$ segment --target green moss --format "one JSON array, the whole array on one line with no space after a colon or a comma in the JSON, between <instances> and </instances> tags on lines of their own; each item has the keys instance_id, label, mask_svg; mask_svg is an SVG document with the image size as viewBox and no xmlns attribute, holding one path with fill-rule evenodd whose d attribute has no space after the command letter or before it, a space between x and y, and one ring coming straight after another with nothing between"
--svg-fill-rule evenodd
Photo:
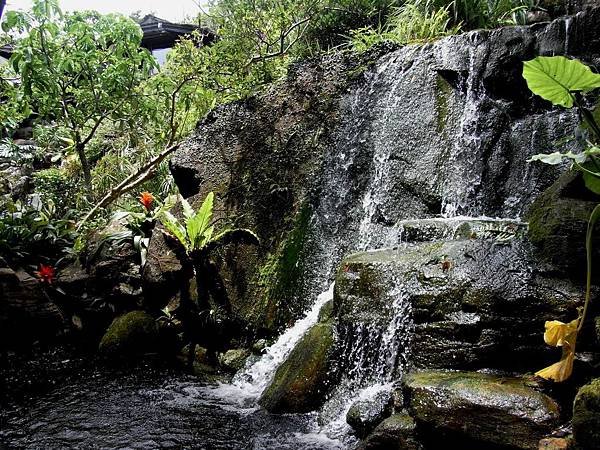
<instances>
[{"instance_id":1,"label":"green moss","mask_svg":"<svg viewBox=\"0 0 600 450\"><path fill-rule=\"evenodd\" d=\"M438 75L436 78L436 89L435 96L436 106L436 115L437 119L436 126L436 130L439 134L445 129L449 112L448 99L452 92L452 88L448 82L445 79Z\"/></svg>"},{"instance_id":2,"label":"green moss","mask_svg":"<svg viewBox=\"0 0 600 450\"><path fill-rule=\"evenodd\" d=\"M305 244L308 231L308 227L312 213L311 209L308 204L304 204L297 215L294 226L287 236L280 244L276 251L269 255L265 263L259 271L259 285L262 290L263 305L267 313L267 319L270 323L275 320L277 308L281 302L293 297L298 291L300 279L303 269L301 254Z\"/></svg>"},{"instance_id":3,"label":"green moss","mask_svg":"<svg viewBox=\"0 0 600 450\"><path fill-rule=\"evenodd\" d=\"M598 449L600 441L600 378L598 378L580 389L575 399L573 411L573 432L575 445L575 449L580 450L585 450Z\"/></svg>"},{"instance_id":4,"label":"green moss","mask_svg":"<svg viewBox=\"0 0 600 450\"><path fill-rule=\"evenodd\" d=\"M116 318L109 327L102 339L99 345L99 350L103 353L112 356L118 356L140 354L148 352L156 351L158 344L158 330L156 322L152 317L145 312L141 311L133 311Z\"/></svg>"},{"instance_id":5,"label":"green moss","mask_svg":"<svg viewBox=\"0 0 600 450\"><path fill-rule=\"evenodd\" d=\"M328 378L334 341L334 332L332 323L320 323L313 326L299 342L282 365L278 369L271 383L260 398L260 404L271 412L281 413L286 412L308 412L316 409L324 402L330 381Z\"/></svg>"}]
</instances>

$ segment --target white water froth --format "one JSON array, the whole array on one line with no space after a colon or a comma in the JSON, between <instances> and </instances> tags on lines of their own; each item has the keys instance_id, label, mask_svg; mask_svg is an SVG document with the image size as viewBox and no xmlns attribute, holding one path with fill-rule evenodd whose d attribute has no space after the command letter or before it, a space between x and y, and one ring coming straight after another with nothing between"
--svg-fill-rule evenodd
<instances>
[{"instance_id":1,"label":"white water froth","mask_svg":"<svg viewBox=\"0 0 600 450\"><path fill-rule=\"evenodd\" d=\"M317 323L320 310L325 303L333 298L334 283L329 288L318 296L315 302L305 316L284 332L273 345L267 348L265 352L258 360L250 359L246 362L246 367L238 372L234 377L231 383L220 383L216 385L202 388L206 397L215 401L223 408L227 409L228 405L222 405L224 398L231 403L231 408L236 411L249 413L254 411L258 408L257 401L264 390L271 382L279 365L284 361L299 341L312 326Z\"/></svg>"}]
</instances>

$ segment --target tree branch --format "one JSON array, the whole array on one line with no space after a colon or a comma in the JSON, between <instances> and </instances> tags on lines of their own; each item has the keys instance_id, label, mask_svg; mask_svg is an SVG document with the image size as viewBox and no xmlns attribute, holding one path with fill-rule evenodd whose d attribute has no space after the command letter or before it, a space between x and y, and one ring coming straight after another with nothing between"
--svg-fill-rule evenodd
<instances>
[{"instance_id":1,"label":"tree branch","mask_svg":"<svg viewBox=\"0 0 600 450\"><path fill-rule=\"evenodd\" d=\"M102 198L88 213L79 223L77 229L79 231L85 223L95 216L100 209L104 208L124 194L138 186L149 179L154 175L154 169L172 153L179 148L179 143L165 149L159 154L150 160L135 173L129 176Z\"/></svg>"}]
</instances>

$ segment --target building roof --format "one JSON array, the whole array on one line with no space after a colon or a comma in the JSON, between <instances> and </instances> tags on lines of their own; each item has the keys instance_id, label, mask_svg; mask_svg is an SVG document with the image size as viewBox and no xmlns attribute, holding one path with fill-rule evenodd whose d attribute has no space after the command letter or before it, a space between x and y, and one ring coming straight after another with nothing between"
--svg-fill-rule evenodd
<instances>
[{"instance_id":1,"label":"building roof","mask_svg":"<svg viewBox=\"0 0 600 450\"><path fill-rule=\"evenodd\" d=\"M4 57L4 58L8 59L11 57L13 50L12 46L9 44L5 44L7 45L0 46L0 57Z\"/></svg>"},{"instance_id":2,"label":"building roof","mask_svg":"<svg viewBox=\"0 0 600 450\"><path fill-rule=\"evenodd\" d=\"M203 36L202 43L204 45L209 44L215 40L215 34L207 28L202 28L196 25L188 24L176 24L149 14L142 18L139 24L143 32L142 47L153 50L173 47L176 42L180 37L191 33L197 30L201 31Z\"/></svg>"}]
</instances>

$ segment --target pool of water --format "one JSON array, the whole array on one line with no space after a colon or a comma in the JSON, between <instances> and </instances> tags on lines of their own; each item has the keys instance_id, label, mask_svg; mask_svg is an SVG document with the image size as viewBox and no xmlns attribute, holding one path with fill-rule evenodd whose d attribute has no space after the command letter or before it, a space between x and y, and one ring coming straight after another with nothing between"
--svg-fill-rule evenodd
<instances>
[{"instance_id":1,"label":"pool of water","mask_svg":"<svg viewBox=\"0 0 600 450\"><path fill-rule=\"evenodd\" d=\"M176 371L139 368L117 373L101 370L91 371L49 391L11 405L0 405L0 449L23 448L37 449L76 448L144 449L149 448L174 449L185 448L212 449L295 449L300 450L349 448L349 444L329 437L318 429L316 414L292 415L274 415L266 412L245 399L243 392L228 384L213 384L200 381L195 377Z\"/></svg>"}]
</instances>

